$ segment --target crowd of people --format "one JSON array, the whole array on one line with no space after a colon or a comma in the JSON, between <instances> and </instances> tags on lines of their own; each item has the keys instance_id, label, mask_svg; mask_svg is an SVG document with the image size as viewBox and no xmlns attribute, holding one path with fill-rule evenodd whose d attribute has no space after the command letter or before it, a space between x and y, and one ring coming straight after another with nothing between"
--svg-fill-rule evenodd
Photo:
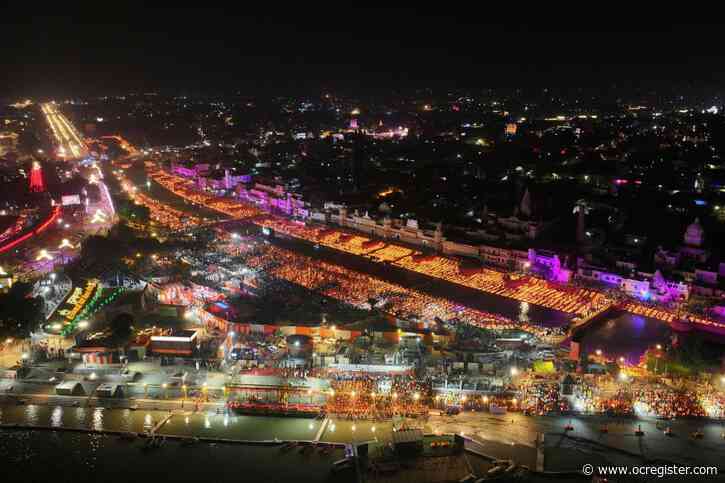
<instances>
[{"instance_id":1,"label":"crowd of people","mask_svg":"<svg viewBox=\"0 0 725 483\"><path fill-rule=\"evenodd\" d=\"M559 286L534 277L522 276L517 283L511 283L508 275L499 271L482 268L473 271L463 270L455 259L437 255L423 256L414 250L402 246L370 239L338 229L318 228L263 212L257 208L238 200L207 194L195 188L193 181L157 169L149 172L155 181L181 197L238 219L248 219L260 226L269 228L302 239L381 262L390 263L403 268L486 292L507 297L584 317L596 312L614 302L614 298L601 291L582 286ZM624 310L670 322L680 314L667 308L629 301L623 304ZM716 326L725 330L725 325L706 317L688 313L683 317L697 324Z\"/></svg>"},{"instance_id":2,"label":"crowd of people","mask_svg":"<svg viewBox=\"0 0 725 483\"><path fill-rule=\"evenodd\" d=\"M409 374L380 374L362 373L328 372L327 377L330 382L332 390L325 406L325 413L349 419L366 419L379 420L392 418L393 416L418 417L427 415L432 393L430 381L419 379Z\"/></svg>"},{"instance_id":3,"label":"crowd of people","mask_svg":"<svg viewBox=\"0 0 725 483\"><path fill-rule=\"evenodd\" d=\"M561 398L560 389L560 384L556 381L551 381L537 382L534 381L525 383L520 386L521 400L521 408L525 413L535 415L543 415L568 412L570 409L567 399Z\"/></svg>"},{"instance_id":4,"label":"crowd of people","mask_svg":"<svg viewBox=\"0 0 725 483\"><path fill-rule=\"evenodd\" d=\"M543 339L559 336L563 336L563 332L544 328L531 324L513 321L501 315L461 306L447 299L436 297L333 264L317 260L274 246L264 246L253 254L248 255L244 262L252 268L260 270L272 277L288 281L326 296L363 309L371 309L371 303L377 307L405 318L431 321L436 319L445 320L457 319L480 328L499 330L521 330L532 333Z\"/></svg>"},{"instance_id":5,"label":"crowd of people","mask_svg":"<svg viewBox=\"0 0 725 483\"><path fill-rule=\"evenodd\" d=\"M207 194L196 189L192 181L160 170L149 173L155 181L181 197L238 219L249 219L256 224L295 237L357 255L363 255L375 261L389 263L436 278L442 279L488 293L494 293L518 300L570 313L584 315L591 311L592 306L605 302L602 293L587 289L567 290L532 277L526 277L523 284L509 284L504 273L486 269L469 272L461 269L458 262L451 258L435 255L425 257L410 248L390 243L378 244L366 237L335 229L314 227L262 212L255 207L241 201Z\"/></svg>"}]
</instances>

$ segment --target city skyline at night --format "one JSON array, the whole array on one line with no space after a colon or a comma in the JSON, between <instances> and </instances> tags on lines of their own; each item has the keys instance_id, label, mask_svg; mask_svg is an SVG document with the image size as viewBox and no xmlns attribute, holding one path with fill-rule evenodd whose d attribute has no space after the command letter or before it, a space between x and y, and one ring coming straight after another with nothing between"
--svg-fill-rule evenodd
<instances>
[{"instance_id":1,"label":"city skyline at night","mask_svg":"<svg viewBox=\"0 0 725 483\"><path fill-rule=\"evenodd\" d=\"M121 5L31 17L6 9L0 55L0 207L0 444L5 481L86 481L164 477L176 481L390 482L573 481L720 481L725 440L725 81L718 25L489 24L469 12L431 12L401 8L314 8L241 16L222 8L127 8Z\"/></svg>"}]
</instances>

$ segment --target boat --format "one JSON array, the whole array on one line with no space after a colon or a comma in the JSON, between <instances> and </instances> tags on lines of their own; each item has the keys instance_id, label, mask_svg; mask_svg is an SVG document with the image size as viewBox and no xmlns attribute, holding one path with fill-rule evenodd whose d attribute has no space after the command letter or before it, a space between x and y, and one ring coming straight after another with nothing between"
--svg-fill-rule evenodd
<instances>
[{"instance_id":1,"label":"boat","mask_svg":"<svg viewBox=\"0 0 725 483\"><path fill-rule=\"evenodd\" d=\"M600 433L604 434L608 433L608 429L607 425L602 425L600 428Z\"/></svg>"},{"instance_id":2,"label":"boat","mask_svg":"<svg viewBox=\"0 0 725 483\"><path fill-rule=\"evenodd\" d=\"M694 431L696 432L691 433L691 438L694 439L701 439L705 436L704 435L700 430Z\"/></svg>"},{"instance_id":3,"label":"boat","mask_svg":"<svg viewBox=\"0 0 725 483\"><path fill-rule=\"evenodd\" d=\"M665 435L670 437L674 436L674 434L671 428L671 427L668 426L664 431L664 433Z\"/></svg>"}]
</instances>

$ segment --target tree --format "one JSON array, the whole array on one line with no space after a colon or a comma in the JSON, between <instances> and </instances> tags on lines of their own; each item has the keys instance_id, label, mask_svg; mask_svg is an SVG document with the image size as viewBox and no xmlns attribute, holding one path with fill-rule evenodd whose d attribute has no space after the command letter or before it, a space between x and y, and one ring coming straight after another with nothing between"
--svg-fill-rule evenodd
<instances>
[{"instance_id":1,"label":"tree","mask_svg":"<svg viewBox=\"0 0 725 483\"><path fill-rule=\"evenodd\" d=\"M111 335L112 340L117 344L121 344L129 339L133 333L132 328L134 320L130 314L126 313L122 313L115 317L110 323Z\"/></svg>"},{"instance_id":2,"label":"tree","mask_svg":"<svg viewBox=\"0 0 725 483\"><path fill-rule=\"evenodd\" d=\"M32 284L19 282L14 285L8 293L0 295L0 334L3 338L8 337L23 338L28 337L30 333L42 320L42 300L38 298L29 297L32 289Z\"/></svg>"},{"instance_id":3,"label":"tree","mask_svg":"<svg viewBox=\"0 0 725 483\"><path fill-rule=\"evenodd\" d=\"M121 218L129 222L141 223L143 224L148 223L150 215L150 211L148 207L141 205L137 205L129 200L124 198L116 200L116 211Z\"/></svg>"}]
</instances>

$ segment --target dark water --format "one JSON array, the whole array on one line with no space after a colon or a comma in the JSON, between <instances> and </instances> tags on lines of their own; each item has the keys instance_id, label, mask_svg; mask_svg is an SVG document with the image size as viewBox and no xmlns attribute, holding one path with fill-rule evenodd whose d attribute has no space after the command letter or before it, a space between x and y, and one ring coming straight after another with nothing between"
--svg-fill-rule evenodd
<instances>
[{"instance_id":1,"label":"dark water","mask_svg":"<svg viewBox=\"0 0 725 483\"><path fill-rule=\"evenodd\" d=\"M202 443L188 447L169 440L159 449L144 450L142 441L124 441L115 436L59 431L0 430L0 456L3 482L72 482L77 483L101 481L141 481L146 480L180 482L202 481L217 482L300 482L355 481L352 472L333 475L330 470L331 463L343 456L341 450L328 455L317 453L301 454L295 450L283 452L277 447L266 446Z\"/></svg>"},{"instance_id":2,"label":"dark water","mask_svg":"<svg viewBox=\"0 0 725 483\"><path fill-rule=\"evenodd\" d=\"M34 405L9 405L0 405L0 424L16 424L38 426L52 429L24 430L0 429L0 460L10 462L1 481L120 481L135 477L165 477L175 481L223 481L268 482L307 481L314 482L337 481L354 481L354 474L331 474L331 464L345 456L341 447L326 455L316 452L301 454L297 450L281 451L278 447L251 444L203 443L188 447L169 438L160 449L144 450L142 440L126 441L114 435L101 435L60 429L85 429L142 432L150 429L170 415L163 411L154 411ZM345 443L375 440L388 442L392 431L390 423L356 422L331 420L323 427L322 421L298 418L273 418L209 413L176 413L158 431L158 435L193 436L233 440L261 441L275 439L312 440L316 437L325 442Z\"/></svg>"},{"instance_id":3,"label":"dark water","mask_svg":"<svg viewBox=\"0 0 725 483\"><path fill-rule=\"evenodd\" d=\"M593 354L598 348L607 356L611 358L625 357L629 363L638 363L640 358L648 348L653 347L657 344L669 344L672 331L667 324L659 320L629 313L620 313L595 324L583 330L577 337L581 345L581 349Z\"/></svg>"}]
</instances>

